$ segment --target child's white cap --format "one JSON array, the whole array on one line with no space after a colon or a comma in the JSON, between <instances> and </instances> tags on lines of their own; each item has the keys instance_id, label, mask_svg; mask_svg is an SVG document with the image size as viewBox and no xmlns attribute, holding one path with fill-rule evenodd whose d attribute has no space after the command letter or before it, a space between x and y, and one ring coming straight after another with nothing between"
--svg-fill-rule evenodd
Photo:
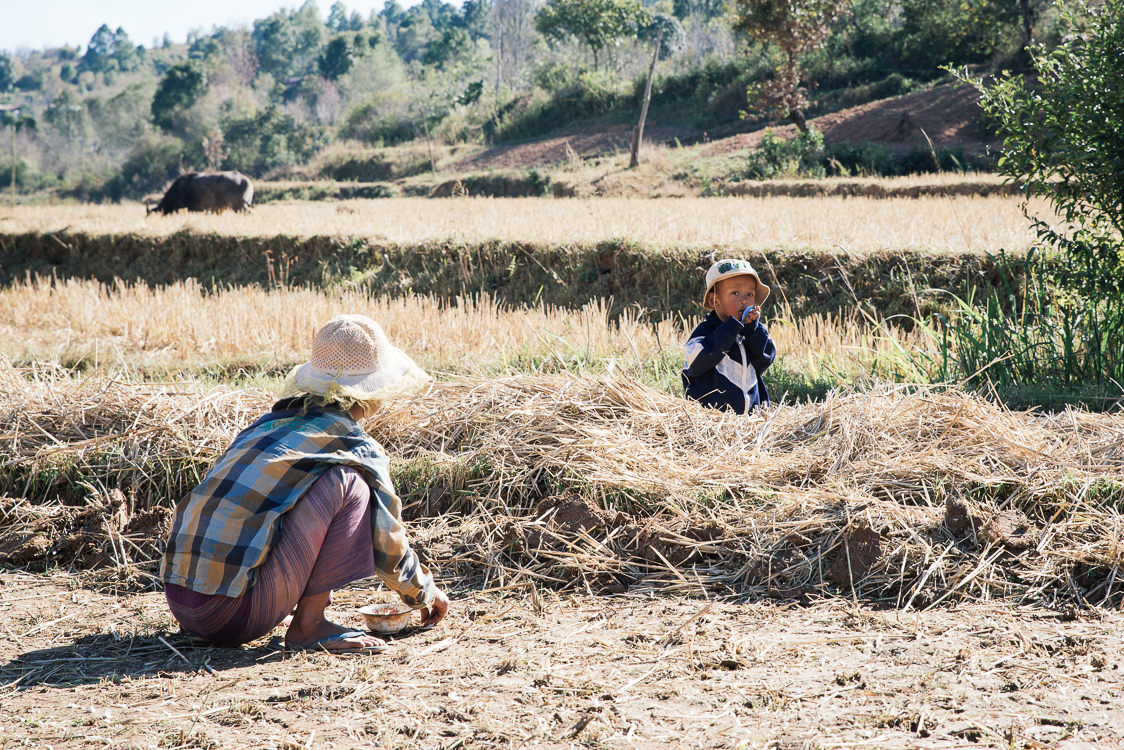
<instances>
[{"instance_id":1,"label":"child's white cap","mask_svg":"<svg viewBox=\"0 0 1124 750\"><path fill-rule=\"evenodd\" d=\"M756 281L758 290L755 300L756 305L761 306L770 294L770 287L763 283L749 262L741 259L723 259L713 264L706 273L706 288L702 304L705 309L713 309L707 302L710 293L715 285L721 280L740 275L751 275Z\"/></svg>"}]
</instances>

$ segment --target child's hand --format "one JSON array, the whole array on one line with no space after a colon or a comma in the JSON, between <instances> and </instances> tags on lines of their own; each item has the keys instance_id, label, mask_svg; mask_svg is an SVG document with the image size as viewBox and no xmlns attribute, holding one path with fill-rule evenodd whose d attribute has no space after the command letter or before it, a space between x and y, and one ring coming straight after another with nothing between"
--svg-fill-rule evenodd
<instances>
[{"instance_id":1,"label":"child's hand","mask_svg":"<svg viewBox=\"0 0 1124 750\"><path fill-rule=\"evenodd\" d=\"M760 318L760 308L751 304L750 306L746 307L742 314L740 321L743 325L748 325L754 322Z\"/></svg>"}]
</instances>

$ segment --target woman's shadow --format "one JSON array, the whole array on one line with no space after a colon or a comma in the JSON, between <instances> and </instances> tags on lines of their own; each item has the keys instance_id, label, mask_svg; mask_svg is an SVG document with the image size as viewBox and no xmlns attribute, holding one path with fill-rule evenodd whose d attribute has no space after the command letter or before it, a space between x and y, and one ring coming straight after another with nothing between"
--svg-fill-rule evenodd
<instances>
[{"instance_id":1,"label":"woman's shadow","mask_svg":"<svg viewBox=\"0 0 1124 750\"><path fill-rule=\"evenodd\" d=\"M171 633L159 631L154 633L120 636L109 634L86 635L66 645L28 651L0 666L0 685L12 689L34 686L63 687L120 679L191 673L216 673L317 653L310 651L287 651L280 636L266 636L243 646L227 647L200 640L184 632ZM396 634L378 634L395 651L394 642L406 639L428 628L411 627Z\"/></svg>"}]
</instances>

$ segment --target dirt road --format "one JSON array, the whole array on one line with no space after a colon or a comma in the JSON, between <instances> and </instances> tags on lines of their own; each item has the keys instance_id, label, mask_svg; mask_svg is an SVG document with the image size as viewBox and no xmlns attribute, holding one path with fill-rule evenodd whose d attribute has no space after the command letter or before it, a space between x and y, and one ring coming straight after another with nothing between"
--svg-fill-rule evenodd
<instances>
[{"instance_id":1,"label":"dirt road","mask_svg":"<svg viewBox=\"0 0 1124 750\"><path fill-rule=\"evenodd\" d=\"M1119 747L1124 739L1121 650L1124 616L1092 612L1071 620L1052 612L975 606L921 613L880 612L838 601L803 606L768 603L733 604L697 599L531 595L528 591L458 592L448 619L435 630L409 632L384 655L352 657L282 653L266 637L244 649L212 648L179 634L158 592L113 594L112 587L63 575L43 576L0 572L0 733L5 748L406 748L548 747L945 748L955 747L1066 748ZM360 624L353 610L370 599L370 587L358 586L338 594L334 608L343 622Z\"/></svg>"}]
</instances>

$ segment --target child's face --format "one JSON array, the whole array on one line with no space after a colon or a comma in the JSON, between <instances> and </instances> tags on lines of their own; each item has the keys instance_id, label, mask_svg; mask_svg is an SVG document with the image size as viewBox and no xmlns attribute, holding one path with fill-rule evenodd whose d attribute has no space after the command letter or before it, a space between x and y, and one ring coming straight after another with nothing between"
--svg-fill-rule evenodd
<instances>
[{"instance_id":1,"label":"child's face","mask_svg":"<svg viewBox=\"0 0 1124 750\"><path fill-rule=\"evenodd\" d=\"M712 302L715 312L723 322L732 315L740 319L745 308L755 304L757 285L755 278L747 275L738 275L719 281L712 292L713 297Z\"/></svg>"}]
</instances>

